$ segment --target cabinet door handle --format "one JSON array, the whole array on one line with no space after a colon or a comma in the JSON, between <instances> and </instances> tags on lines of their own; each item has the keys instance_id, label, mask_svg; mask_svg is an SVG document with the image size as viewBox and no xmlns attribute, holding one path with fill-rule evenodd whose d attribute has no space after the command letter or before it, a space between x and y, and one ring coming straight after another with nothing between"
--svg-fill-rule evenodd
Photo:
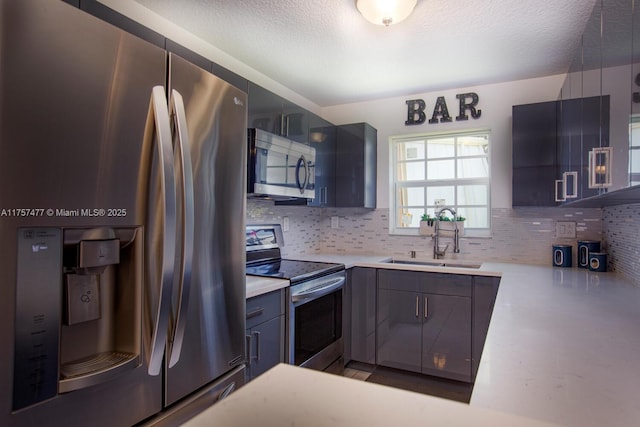
<instances>
[{"instance_id":1,"label":"cabinet door handle","mask_svg":"<svg viewBox=\"0 0 640 427\"><path fill-rule=\"evenodd\" d=\"M427 318L428 316L428 297L425 296L424 299L424 318Z\"/></svg>"},{"instance_id":2,"label":"cabinet door handle","mask_svg":"<svg viewBox=\"0 0 640 427\"><path fill-rule=\"evenodd\" d=\"M247 335L245 336L246 342L246 356L247 366L251 366L251 342L252 338L251 335Z\"/></svg>"},{"instance_id":3,"label":"cabinet door handle","mask_svg":"<svg viewBox=\"0 0 640 427\"><path fill-rule=\"evenodd\" d=\"M578 179L577 172L573 171L574 172L564 172L562 182L563 180L563 191L565 199L573 198L577 198L577 191L578 191L577 187ZM569 191L569 186L571 188Z\"/></svg>"},{"instance_id":4,"label":"cabinet door handle","mask_svg":"<svg viewBox=\"0 0 640 427\"><path fill-rule=\"evenodd\" d=\"M564 187L565 189L564 180L555 180L555 202L562 202L566 201L566 197L564 193Z\"/></svg>"},{"instance_id":5,"label":"cabinet door handle","mask_svg":"<svg viewBox=\"0 0 640 427\"><path fill-rule=\"evenodd\" d=\"M419 316L419 296L416 296L415 311L415 317L418 318Z\"/></svg>"},{"instance_id":6,"label":"cabinet door handle","mask_svg":"<svg viewBox=\"0 0 640 427\"><path fill-rule=\"evenodd\" d=\"M256 332L252 332L253 336L254 334L256 338L256 361L260 361L260 332L254 331Z\"/></svg>"},{"instance_id":7,"label":"cabinet door handle","mask_svg":"<svg viewBox=\"0 0 640 427\"><path fill-rule=\"evenodd\" d=\"M260 315L264 312L264 308L263 307L259 307L254 310L251 311L246 314L246 319L249 319Z\"/></svg>"}]
</instances>

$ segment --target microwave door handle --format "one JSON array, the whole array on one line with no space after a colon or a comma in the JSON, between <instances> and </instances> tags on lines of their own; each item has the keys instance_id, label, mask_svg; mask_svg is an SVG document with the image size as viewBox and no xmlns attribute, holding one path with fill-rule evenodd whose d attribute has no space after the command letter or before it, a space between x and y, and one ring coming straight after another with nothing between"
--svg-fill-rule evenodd
<instances>
[{"instance_id":1,"label":"microwave door handle","mask_svg":"<svg viewBox=\"0 0 640 427\"><path fill-rule=\"evenodd\" d=\"M309 163L304 158L305 175L305 179L303 187L303 190L306 190L308 185L310 181L310 170Z\"/></svg>"},{"instance_id":2,"label":"microwave door handle","mask_svg":"<svg viewBox=\"0 0 640 427\"><path fill-rule=\"evenodd\" d=\"M163 86L155 86L152 90L143 143L143 153L157 152L157 164L159 183L154 182L156 175L152 176L151 158L140 169L140 183L139 194L150 193L155 204L147 203L147 222L146 245L148 254L145 258L148 301L150 308L151 337L147 344L146 352L149 375L158 376L162 370L171 306L172 288L174 271L176 231L176 200L174 176L174 167L170 121L165 93ZM156 251L161 251L161 262L154 262L156 258L149 255ZM157 223L162 224L160 230L153 226Z\"/></svg>"},{"instance_id":3,"label":"microwave door handle","mask_svg":"<svg viewBox=\"0 0 640 427\"><path fill-rule=\"evenodd\" d=\"M191 285L194 237L194 197L192 164L186 116L183 99L179 92L172 89L170 103L170 113L175 126L174 131L175 138L174 153L177 175L180 179L180 186L182 199L180 204L181 214L180 233L182 238L177 241L176 251L180 253L180 264L174 275L174 285L178 284L177 306L174 315L174 323L168 343L169 367L173 367L178 361L180 357L184 336Z\"/></svg>"},{"instance_id":4,"label":"microwave door handle","mask_svg":"<svg viewBox=\"0 0 640 427\"><path fill-rule=\"evenodd\" d=\"M298 160L296 166L296 174L295 172L296 180L296 184L301 194L304 194L304 192L308 183L309 177L309 172L307 163L304 155L301 155ZM301 185L299 173L301 167L304 167L305 174L303 183Z\"/></svg>"}]
</instances>

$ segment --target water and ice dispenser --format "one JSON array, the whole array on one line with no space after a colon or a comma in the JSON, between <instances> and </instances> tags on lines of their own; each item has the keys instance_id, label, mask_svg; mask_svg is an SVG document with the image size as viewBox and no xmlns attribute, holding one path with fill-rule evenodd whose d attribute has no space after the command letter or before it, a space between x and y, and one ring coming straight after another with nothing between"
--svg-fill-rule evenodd
<instances>
[{"instance_id":1,"label":"water and ice dispenser","mask_svg":"<svg viewBox=\"0 0 640 427\"><path fill-rule=\"evenodd\" d=\"M19 230L18 243L14 372L14 409L19 409L55 396L104 382L141 364L142 280L143 243L140 228L105 228L86 229L26 228Z\"/></svg>"}]
</instances>

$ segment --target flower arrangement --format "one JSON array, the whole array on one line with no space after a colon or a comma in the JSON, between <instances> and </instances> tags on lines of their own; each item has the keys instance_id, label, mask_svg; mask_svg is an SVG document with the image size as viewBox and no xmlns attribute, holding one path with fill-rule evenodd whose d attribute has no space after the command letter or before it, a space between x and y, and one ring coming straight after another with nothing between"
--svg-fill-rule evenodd
<instances>
[{"instance_id":1,"label":"flower arrangement","mask_svg":"<svg viewBox=\"0 0 640 427\"><path fill-rule=\"evenodd\" d=\"M441 229L445 231L451 231L457 228L461 235L464 231L464 222L466 218L462 216L449 217L443 214L441 214L436 220L445 224L440 225ZM421 217L420 226L420 235L432 235L435 231L434 227L435 227L436 218L425 212Z\"/></svg>"}]
</instances>

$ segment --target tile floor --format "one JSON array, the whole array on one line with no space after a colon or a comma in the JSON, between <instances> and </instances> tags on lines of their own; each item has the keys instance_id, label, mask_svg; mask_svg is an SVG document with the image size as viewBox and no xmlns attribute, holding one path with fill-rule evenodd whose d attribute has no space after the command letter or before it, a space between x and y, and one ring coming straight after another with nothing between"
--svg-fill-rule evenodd
<instances>
[{"instance_id":1,"label":"tile floor","mask_svg":"<svg viewBox=\"0 0 640 427\"><path fill-rule=\"evenodd\" d=\"M371 372L368 372L352 368L345 368L344 372L344 376L347 377L359 380L365 381L371 376Z\"/></svg>"},{"instance_id":2,"label":"tile floor","mask_svg":"<svg viewBox=\"0 0 640 427\"><path fill-rule=\"evenodd\" d=\"M401 370L365 364L357 362L350 362L344 370L343 376L355 379L420 393L462 402L469 403L474 384L471 384L409 372Z\"/></svg>"}]
</instances>

